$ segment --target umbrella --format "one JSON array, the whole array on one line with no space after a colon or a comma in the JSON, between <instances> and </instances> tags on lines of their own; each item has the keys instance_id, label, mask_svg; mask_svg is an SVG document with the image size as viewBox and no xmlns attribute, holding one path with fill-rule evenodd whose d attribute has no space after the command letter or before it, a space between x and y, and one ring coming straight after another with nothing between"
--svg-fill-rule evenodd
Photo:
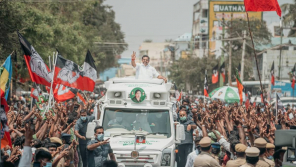
<instances>
[{"instance_id":1,"label":"umbrella","mask_svg":"<svg viewBox=\"0 0 296 167\"><path fill-rule=\"evenodd\" d=\"M238 89L237 87L223 86L225 87L220 87L212 91L209 95L212 99L219 99L224 101L228 103L232 103L241 101L240 100L239 97ZM245 96L243 92L243 100L245 100Z\"/></svg>"}]
</instances>

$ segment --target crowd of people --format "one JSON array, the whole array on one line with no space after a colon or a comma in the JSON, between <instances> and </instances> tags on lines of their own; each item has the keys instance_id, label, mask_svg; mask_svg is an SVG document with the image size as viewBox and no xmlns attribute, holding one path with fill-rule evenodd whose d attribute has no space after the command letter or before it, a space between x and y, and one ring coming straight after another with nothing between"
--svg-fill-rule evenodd
<instances>
[{"instance_id":1,"label":"crowd of people","mask_svg":"<svg viewBox=\"0 0 296 167\"><path fill-rule=\"evenodd\" d=\"M8 145L1 149L1 167L31 167L32 165L35 167L76 167L81 166L85 167L106 166L117 166L114 158L110 158L114 161L106 161L108 155L103 155L101 152L100 156L93 157L93 159L87 158L86 155L90 156L96 152L96 147L101 146L109 148L108 153L112 157L112 150L108 142L103 140L103 136L101 135L99 144L93 145L91 144L98 143L91 140L86 139L86 129L88 123L95 119L95 114L99 117L100 113L97 110L94 98L85 103L78 103L76 99L72 99L67 102L56 104L47 112L41 112L39 105L35 105L30 109L22 99L15 96L11 101L11 103L7 116L10 135L12 143L12 148ZM96 137L99 133L103 133L103 127L97 127L95 131ZM99 157L101 164L94 160ZM47 106L48 102L44 102L44 105ZM89 161L92 165L87 165Z\"/></svg>"},{"instance_id":2,"label":"crowd of people","mask_svg":"<svg viewBox=\"0 0 296 167\"><path fill-rule=\"evenodd\" d=\"M226 104L221 101L217 101L205 102L201 99L193 101L185 98L175 112L175 121L183 125L185 129L185 139L177 146L176 161L178 167L225 166L230 167L237 166L274 166L281 167L283 161L286 148L282 147L278 148L274 146L275 135L275 131L279 129L294 129L296 122L295 110L291 108L287 108L286 112L279 111L277 116L274 113L274 109L269 105L249 105L247 109L244 105L235 104ZM56 104L47 112L40 112L40 108L34 105L31 109L27 106L20 100L11 100L10 107L7 116L9 130L12 142L12 148L8 145L1 149L1 154L2 164L6 167L29 167L33 165L35 167L43 167L47 166L58 167L89 167L116 166L115 156L108 140L104 140L104 129L100 126L95 129L96 140L90 140L86 138L86 134L87 124L95 119L95 114L99 119L100 113L95 104L95 99L89 100L86 104L78 103L76 99L72 99L67 102ZM107 159L109 155L110 160Z\"/></svg>"},{"instance_id":3,"label":"crowd of people","mask_svg":"<svg viewBox=\"0 0 296 167\"><path fill-rule=\"evenodd\" d=\"M271 105L253 104L246 107L237 103L231 104L226 104L221 101L204 102L203 100L190 101L185 99L177 110L177 120L184 125L185 131L185 138L178 147L178 151L176 160L179 167L191 167L220 166L232 167L247 166L281 167L287 147L275 147L274 143L275 139L275 131L282 129L295 129L295 116L296 112L292 108L288 107L285 112L279 110L278 115L275 115L274 109Z\"/></svg>"}]
</instances>

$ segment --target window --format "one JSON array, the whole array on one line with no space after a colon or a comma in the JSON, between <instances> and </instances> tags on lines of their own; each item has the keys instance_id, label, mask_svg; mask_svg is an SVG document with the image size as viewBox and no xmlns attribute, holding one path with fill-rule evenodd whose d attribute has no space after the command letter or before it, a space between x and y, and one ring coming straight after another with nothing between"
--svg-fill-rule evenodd
<instances>
[{"instance_id":1,"label":"window","mask_svg":"<svg viewBox=\"0 0 296 167\"><path fill-rule=\"evenodd\" d=\"M203 9L202 12L202 17L204 18L208 18L208 10L207 9Z\"/></svg>"},{"instance_id":2,"label":"window","mask_svg":"<svg viewBox=\"0 0 296 167\"><path fill-rule=\"evenodd\" d=\"M103 124L104 129L106 132L106 136L111 133L119 134L124 133L132 133L135 131L141 131L151 133L157 135L161 135L165 136L169 138L171 135L171 129L169 111L165 110L145 110L143 113L143 110L137 109L105 109Z\"/></svg>"}]
</instances>

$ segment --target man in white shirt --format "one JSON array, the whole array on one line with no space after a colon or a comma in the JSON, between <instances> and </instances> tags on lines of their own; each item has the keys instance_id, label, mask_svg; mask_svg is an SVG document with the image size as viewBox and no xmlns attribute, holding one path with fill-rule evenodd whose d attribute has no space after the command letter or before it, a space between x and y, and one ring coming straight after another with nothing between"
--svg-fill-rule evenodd
<instances>
[{"instance_id":1,"label":"man in white shirt","mask_svg":"<svg viewBox=\"0 0 296 167\"><path fill-rule=\"evenodd\" d=\"M149 56L146 55L142 56L142 63L136 63L135 60L136 56L136 52L133 52L132 57L131 55L132 59L131 63L132 65L136 70L136 79L151 79L155 78L162 79L166 82L167 82L167 79L159 74L154 67L150 66L149 63L150 59Z\"/></svg>"}]
</instances>

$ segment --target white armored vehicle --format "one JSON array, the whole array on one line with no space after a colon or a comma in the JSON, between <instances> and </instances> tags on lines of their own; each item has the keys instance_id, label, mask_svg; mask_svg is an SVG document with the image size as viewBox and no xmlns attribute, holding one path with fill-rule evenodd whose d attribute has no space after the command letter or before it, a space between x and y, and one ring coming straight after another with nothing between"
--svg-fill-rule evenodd
<instances>
[{"instance_id":1,"label":"white armored vehicle","mask_svg":"<svg viewBox=\"0 0 296 167\"><path fill-rule=\"evenodd\" d=\"M170 83L164 83L164 81L159 79L145 80L140 80L128 78L121 78L105 82L105 84L107 91L104 97L99 100L99 106L101 113L99 120L96 120L96 124L104 127L105 133L105 139L110 138L110 144L119 167L146 167L175 166L175 151L176 143L179 143L183 136L182 128L176 128L181 130L175 131L173 104L170 100L170 91L172 84ZM94 138L92 131L94 129L88 127L87 138Z\"/></svg>"}]
</instances>

